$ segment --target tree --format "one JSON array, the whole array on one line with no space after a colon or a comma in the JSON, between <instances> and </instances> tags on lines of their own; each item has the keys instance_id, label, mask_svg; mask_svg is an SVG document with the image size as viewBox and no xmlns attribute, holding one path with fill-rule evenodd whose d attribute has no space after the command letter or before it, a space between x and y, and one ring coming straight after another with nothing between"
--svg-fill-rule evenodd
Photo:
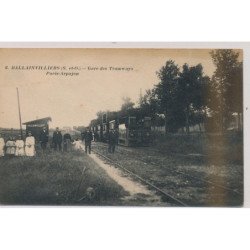
<instances>
[{"instance_id":1,"label":"tree","mask_svg":"<svg viewBox=\"0 0 250 250\"><path fill-rule=\"evenodd\" d=\"M238 61L239 53L234 51L231 49L217 49L219 50L214 50L210 53L214 64L217 67L212 77L211 84L212 85L210 106L217 114L221 128L222 133L224 131L231 115L234 110L240 111L242 104L242 97L240 93L242 93L242 67ZM241 105L234 104L235 96L238 96L236 102ZM235 107L238 106L238 109Z\"/></svg>"},{"instance_id":2,"label":"tree","mask_svg":"<svg viewBox=\"0 0 250 250\"><path fill-rule=\"evenodd\" d=\"M111 111L107 110L109 111L98 111L96 115L97 117L97 118L91 121L90 125L97 125L102 123L103 122L105 123L113 120L117 120L119 115L119 111Z\"/></svg>"},{"instance_id":3,"label":"tree","mask_svg":"<svg viewBox=\"0 0 250 250\"><path fill-rule=\"evenodd\" d=\"M190 118L191 116L194 124L195 119L193 118L195 117L199 118L199 115L197 116L197 111L201 111L202 107L204 107L204 102L202 96L203 71L203 68L201 64L199 64L195 66L189 67L188 64L184 64L182 68L178 82L177 100L176 105L177 105L181 106L180 110L182 110L185 115L185 120L186 132L189 133L190 122Z\"/></svg>"},{"instance_id":4,"label":"tree","mask_svg":"<svg viewBox=\"0 0 250 250\"><path fill-rule=\"evenodd\" d=\"M179 74L179 70L178 66L174 61L170 60L166 62L165 66L164 66L158 71L156 73L160 81L155 87L155 95L159 102L161 112L164 113L165 117L165 131L167 134L168 130L168 126L173 118L174 114L173 109L174 111L176 101L175 100L175 96L177 89L178 78Z\"/></svg>"},{"instance_id":5,"label":"tree","mask_svg":"<svg viewBox=\"0 0 250 250\"><path fill-rule=\"evenodd\" d=\"M140 111L142 117L148 116L152 118L152 122L155 122L156 120L157 114L159 110L159 104L155 96L155 90L153 89L147 89L145 95L140 97L139 103L139 107Z\"/></svg>"},{"instance_id":6,"label":"tree","mask_svg":"<svg viewBox=\"0 0 250 250\"><path fill-rule=\"evenodd\" d=\"M119 114L121 117L126 116L128 116L132 114L133 112L135 103L134 103L130 100L132 99L128 97L124 97L122 98L123 102L123 103L121 107L120 114Z\"/></svg>"},{"instance_id":7,"label":"tree","mask_svg":"<svg viewBox=\"0 0 250 250\"><path fill-rule=\"evenodd\" d=\"M241 124L240 118L240 114L242 114L243 110L243 66L242 62L238 64L238 66L233 69L232 76L231 78L232 84L229 86L227 95L228 101L229 102L227 102L230 108L231 112L236 113L237 113L238 121L238 130L241 130L242 128L240 124Z\"/></svg>"},{"instance_id":8,"label":"tree","mask_svg":"<svg viewBox=\"0 0 250 250\"><path fill-rule=\"evenodd\" d=\"M97 123L101 123L103 118L103 115L106 113L103 111L99 111L96 113L97 119L96 118L97 122Z\"/></svg>"}]
</instances>

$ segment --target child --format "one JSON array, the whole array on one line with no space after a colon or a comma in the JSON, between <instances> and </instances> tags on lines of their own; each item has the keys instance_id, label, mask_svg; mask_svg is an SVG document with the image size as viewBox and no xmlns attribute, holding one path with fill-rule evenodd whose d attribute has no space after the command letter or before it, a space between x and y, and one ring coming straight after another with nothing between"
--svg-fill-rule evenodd
<instances>
[{"instance_id":1,"label":"child","mask_svg":"<svg viewBox=\"0 0 250 250\"><path fill-rule=\"evenodd\" d=\"M18 156L23 156L25 155L24 146L24 142L21 137L21 135L18 136L20 137L16 140L15 144L16 148L15 155Z\"/></svg>"},{"instance_id":2,"label":"child","mask_svg":"<svg viewBox=\"0 0 250 250\"><path fill-rule=\"evenodd\" d=\"M81 141L77 138L72 144L73 144L74 148L74 150L84 150L84 147Z\"/></svg>"},{"instance_id":3,"label":"child","mask_svg":"<svg viewBox=\"0 0 250 250\"><path fill-rule=\"evenodd\" d=\"M6 155L13 156L15 155L15 142L13 137L9 137L8 141L6 143Z\"/></svg>"}]
</instances>

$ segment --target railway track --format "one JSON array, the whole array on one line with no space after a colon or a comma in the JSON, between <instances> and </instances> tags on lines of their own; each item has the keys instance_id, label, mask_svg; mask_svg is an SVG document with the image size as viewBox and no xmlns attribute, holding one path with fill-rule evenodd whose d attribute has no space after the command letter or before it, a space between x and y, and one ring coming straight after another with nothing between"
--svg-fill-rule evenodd
<instances>
[{"instance_id":1,"label":"railway track","mask_svg":"<svg viewBox=\"0 0 250 250\"><path fill-rule=\"evenodd\" d=\"M129 152L134 152L134 150L133 149L141 150L141 149L152 152L158 153L163 155L164 154L166 153L160 150L154 149L151 147L136 147L134 148L132 149L122 145L119 145L119 148L122 148L124 151ZM187 157L197 157L202 158L208 156L204 154L185 154L170 152L168 152L168 155L174 156ZM106 143L100 142L97 143L100 145L104 144Z\"/></svg>"},{"instance_id":2,"label":"railway track","mask_svg":"<svg viewBox=\"0 0 250 250\"><path fill-rule=\"evenodd\" d=\"M170 200L176 204L176 205L180 205L185 207L187 206L189 206L180 200L174 197L168 193L158 187L152 183L138 175L127 169L127 168L116 162L110 158L104 155L99 152L95 151L97 150L92 150L94 153L108 161L112 164L118 167L124 171L129 174L133 177L139 180L143 183L145 184L156 191L157 192L169 200Z\"/></svg>"},{"instance_id":3,"label":"railway track","mask_svg":"<svg viewBox=\"0 0 250 250\"><path fill-rule=\"evenodd\" d=\"M233 192L237 194L242 194L242 193L234 189L230 188L224 186L208 180L199 178L195 176L193 176L191 175L178 170L170 169L168 169L172 172L183 175L184 176L194 179L207 183L215 187L218 187L223 189L226 190ZM153 162L148 163L152 165L158 166L158 164ZM147 162L140 159L139 160L145 163L147 163Z\"/></svg>"},{"instance_id":4,"label":"railway track","mask_svg":"<svg viewBox=\"0 0 250 250\"><path fill-rule=\"evenodd\" d=\"M207 183L216 187L222 188L222 189L230 191L234 193L242 195L243 193L240 192L236 190L219 184L206 179L202 179L205 183ZM180 174L184 176L185 176L198 180L202 180L199 178L183 172L179 170L171 169L169 170L171 171ZM196 154L198 155L192 154L187 155L175 153L170 153L170 155L180 156L187 157L204 157L207 155ZM151 150L150 148L151 152L153 152L163 154L163 152L158 150ZM122 150L124 150L128 152L134 152L131 150L126 148L122 148ZM157 166L160 165L154 162L148 162L153 165ZM149 163L140 158L139 159L139 160L145 163Z\"/></svg>"},{"instance_id":5,"label":"railway track","mask_svg":"<svg viewBox=\"0 0 250 250\"><path fill-rule=\"evenodd\" d=\"M207 179L197 177L172 168L168 168L168 172L169 171L175 174L181 175L187 177L191 179L197 180L215 187L220 188L224 190L228 191L234 194L241 195L243 195L243 193L238 191L238 190L228 187L222 185L214 182ZM150 161L146 160L148 161L143 160L142 157L138 157L137 160L141 161L142 163L149 164L159 167L159 164L155 163L157 162ZM117 153L118 153L122 154L123 152L121 151L124 151L131 152L135 153L135 150L129 149L128 148L120 147L117 151L116 149ZM154 152L161 153L160 151L154 150ZM104 147L104 145L101 146ZM138 156L140 156L139 153ZM122 150L120 149L122 148Z\"/></svg>"}]
</instances>

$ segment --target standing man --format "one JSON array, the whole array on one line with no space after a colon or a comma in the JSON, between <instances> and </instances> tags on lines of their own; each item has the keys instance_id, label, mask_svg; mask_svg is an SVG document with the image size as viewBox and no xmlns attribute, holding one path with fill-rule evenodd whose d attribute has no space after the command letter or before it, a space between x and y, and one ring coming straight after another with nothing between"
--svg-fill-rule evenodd
<instances>
[{"instance_id":1,"label":"standing man","mask_svg":"<svg viewBox=\"0 0 250 250\"><path fill-rule=\"evenodd\" d=\"M115 151L115 147L117 143L117 134L115 130L111 129L108 135L108 152L110 153L114 153Z\"/></svg>"},{"instance_id":2,"label":"standing man","mask_svg":"<svg viewBox=\"0 0 250 250\"><path fill-rule=\"evenodd\" d=\"M87 151L89 151L89 154L91 154L91 143L93 139L93 137L92 133L89 129L88 127L84 135L85 145L85 152L88 153Z\"/></svg>"},{"instance_id":3,"label":"standing man","mask_svg":"<svg viewBox=\"0 0 250 250\"><path fill-rule=\"evenodd\" d=\"M48 140L48 134L46 128L47 127L43 127L43 129L40 134L40 138L39 136L41 147L43 152L45 152L47 146Z\"/></svg>"},{"instance_id":4,"label":"standing man","mask_svg":"<svg viewBox=\"0 0 250 250\"><path fill-rule=\"evenodd\" d=\"M56 130L53 134L53 139L54 149L56 152L58 146L59 151L63 150L62 149L62 137L61 130L60 132L58 127L56 127Z\"/></svg>"}]
</instances>

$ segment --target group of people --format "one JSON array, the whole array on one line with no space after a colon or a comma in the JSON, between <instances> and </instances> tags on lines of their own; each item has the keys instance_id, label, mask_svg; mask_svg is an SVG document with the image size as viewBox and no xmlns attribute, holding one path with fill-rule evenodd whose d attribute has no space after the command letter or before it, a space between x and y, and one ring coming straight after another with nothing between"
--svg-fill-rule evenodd
<instances>
[{"instance_id":1,"label":"group of people","mask_svg":"<svg viewBox=\"0 0 250 250\"><path fill-rule=\"evenodd\" d=\"M52 147L53 147L55 151L71 151L72 149L72 145L74 145L74 141L72 144L72 139L70 134L68 133L67 133L63 135L62 134L58 127L57 127L53 134L52 141ZM43 152L46 151L49 140L48 131L47 133L46 127L44 127L41 132L39 138L40 144L43 151Z\"/></svg>"},{"instance_id":2,"label":"group of people","mask_svg":"<svg viewBox=\"0 0 250 250\"><path fill-rule=\"evenodd\" d=\"M85 132L81 133L81 140L78 139L72 140L71 135L67 133L63 135L62 134L58 127L57 127L53 134L52 140L52 144L55 151L63 151L65 152L74 150L81 151L85 150L86 153L91 154L91 143L93 139L93 134L88 127ZM16 140L14 137L10 137L5 143L5 140L0 133L0 157L5 155L16 156L33 156L36 154L35 145L35 139L29 130L27 138L23 141L21 134ZM107 140L108 140L108 153L115 153L115 147L117 143L117 138L118 138L116 130L110 130ZM41 132L39 138L40 143L42 151L45 153L49 139L48 133L45 126ZM83 140L84 142L85 145L83 145Z\"/></svg>"},{"instance_id":3,"label":"group of people","mask_svg":"<svg viewBox=\"0 0 250 250\"><path fill-rule=\"evenodd\" d=\"M81 133L81 140L78 138L72 142L71 136L67 133L62 136L61 131L60 133L59 128L56 128L56 130L53 134L53 138L52 140L54 147L55 151L56 150L62 151L62 142L63 144L63 150L66 151L71 151L73 146L74 151L75 150L85 150L85 153L91 154L91 144L94 138L93 135L92 131L88 128L87 127L86 131ZM109 132L107 140L108 142L108 152L110 153L114 153L115 151L115 146L117 145L118 141L118 134L116 130L112 128ZM44 135L40 136L41 146L42 148L46 147L46 143L48 142L48 137L45 136L45 129L44 131ZM84 142L85 145L83 145L83 140Z\"/></svg>"},{"instance_id":4,"label":"group of people","mask_svg":"<svg viewBox=\"0 0 250 250\"><path fill-rule=\"evenodd\" d=\"M0 157L5 156L34 156L35 154L35 139L32 135L31 132L28 132L28 135L25 140L23 140L21 135L19 135L18 139L14 139L16 138L12 136L11 135L5 143L5 141L1 134L0 135Z\"/></svg>"},{"instance_id":5,"label":"group of people","mask_svg":"<svg viewBox=\"0 0 250 250\"><path fill-rule=\"evenodd\" d=\"M114 153L115 151L115 147L118 143L118 134L116 130L111 128L108 134L107 140L108 144L108 152L110 153ZM85 143L85 152L91 154L91 143L93 139L93 133L87 127L87 131L84 133L82 133L82 142L84 139Z\"/></svg>"},{"instance_id":6,"label":"group of people","mask_svg":"<svg viewBox=\"0 0 250 250\"><path fill-rule=\"evenodd\" d=\"M91 152L91 141L93 140L93 136L91 131L90 131L88 127L85 132L81 134L82 138L82 140L79 140L79 138L72 140L71 135L67 133L63 135L62 134L58 127L57 127L53 134L52 140L52 144L55 151L63 151L67 152L68 151L72 151L72 149L77 150L83 150L85 149L85 152L90 154ZM45 127L44 127L40 135L40 140L41 148L45 151L47 146L48 140L49 142L48 134ZM85 143L85 148L84 148L83 144L83 139Z\"/></svg>"}]
</instances>

